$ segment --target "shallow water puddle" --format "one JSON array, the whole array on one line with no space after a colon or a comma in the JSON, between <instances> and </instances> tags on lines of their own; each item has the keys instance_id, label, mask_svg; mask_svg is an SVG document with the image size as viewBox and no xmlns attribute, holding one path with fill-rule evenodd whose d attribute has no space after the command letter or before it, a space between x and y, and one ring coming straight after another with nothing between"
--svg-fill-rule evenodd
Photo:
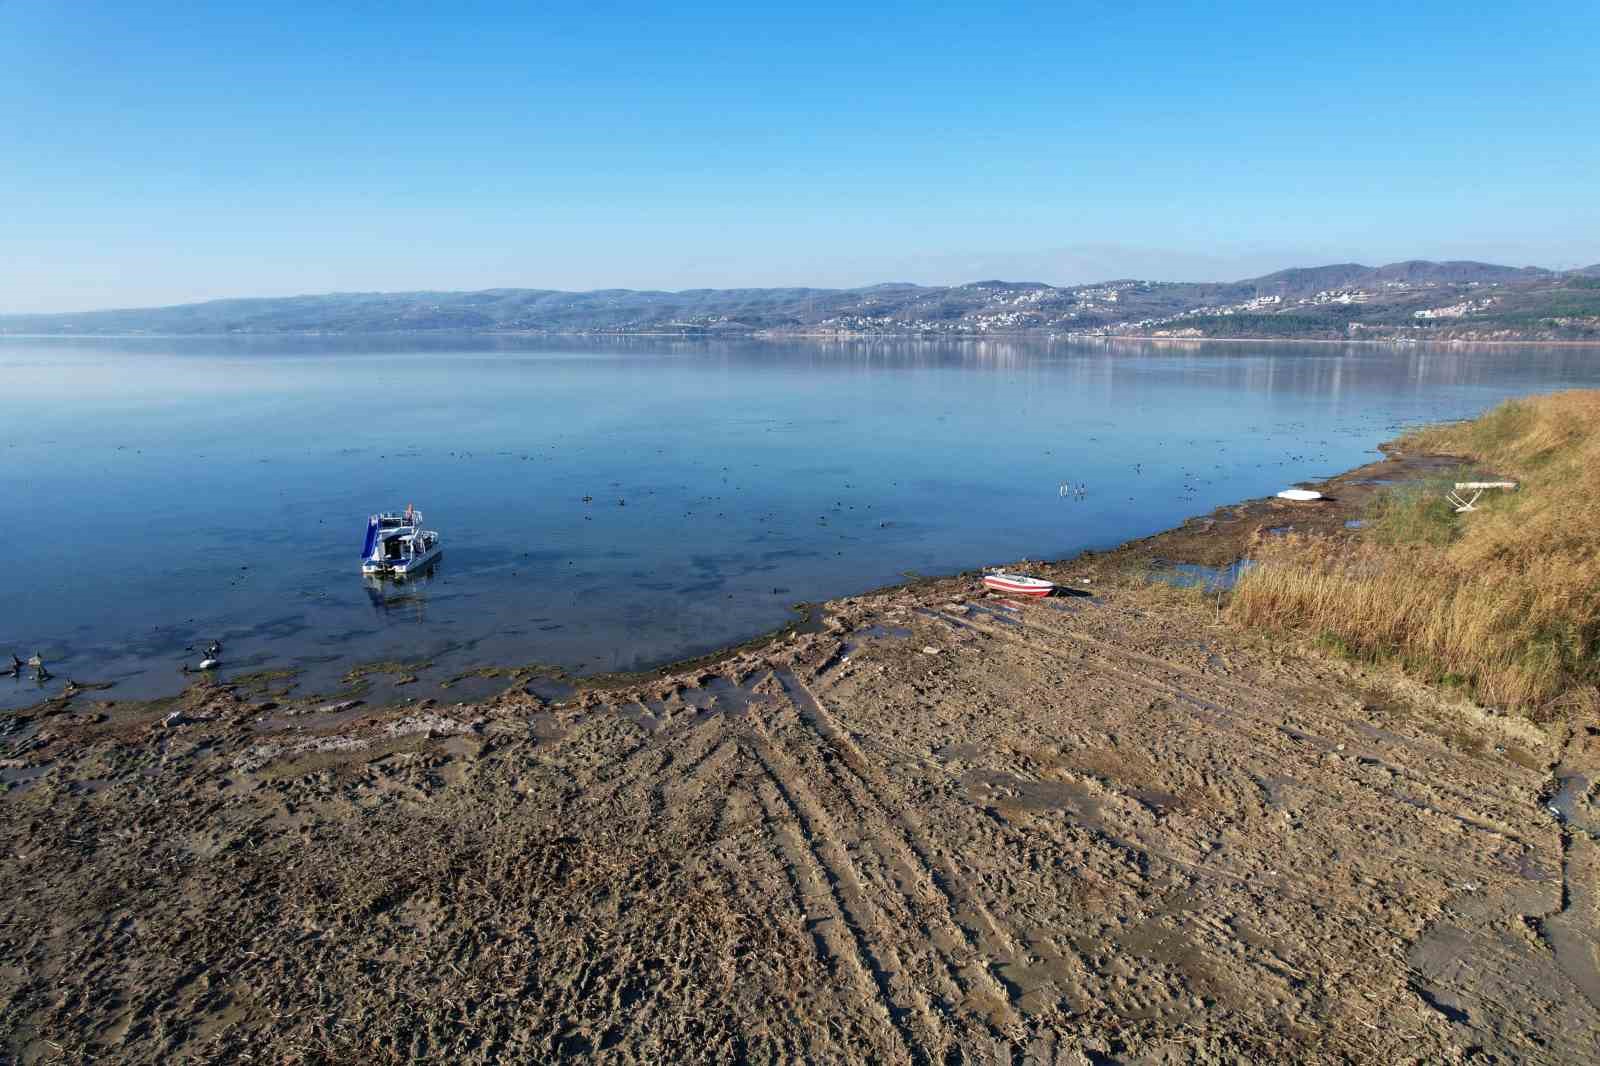
<instances>
[{"instance_id":1,"label":"shallow water puddle","mask_svg":"<svg viewBox=\"0 0 1600 1066\"><path fill-rule=\"evenodd\" d=\"M957 631L973 632L973 627L967 623L934 609L918 607L914 609L915 613L938 621ZM972 605L965 605L970 609Z\"/></svg>"},{"instance_id":2,"label":"shallow water puddle","mask_svg":"<svg viewBox=\"0 0 1600 1066\"><path fill-rule=\"evenodd\" d=\"M0 769L0 785L4 786L0 791L0 798L13 798L30 790L44 774L50 770L53 763L47 763Z\"/></svg>"},{"instance_id":3,"label":"shallow water puddle","mask_svg":"<svg viewBox=\"0 0 1600 1066\"><path fill-rule=\"evenodd\" d=\"M665 724L663 720L663 709L659 707L653 710L642 702L630 701L629 702L615 705L614 709L618 716L651 734L661 730Z\"/></svg>"},{"instance_id":4,"label":"shallow water puddle","mask_svg":"<svg viewBox=\"0 0 1600 1066\"><path fill-rule=\"evenodd\" d=\"M1181 588L1199 588L1209 591L1225 591L1234 587L1242 576L1256 565L1253 560L1241 559L1225 566L1210 566L1199 564L1161 561L1149 576L1154 580Z\"/></svg>"},{"instance_id":5,"label":"shallow water puddle","mask_svg":"<svg viewBox=\"0 0 1600 1066\"><path fill-rule=\"evenodd\" d=\"M524 692L551 703L560 702L570 699L576 694L577 690L575 686L565 681L549 677L535 677L524 686Z\"/></svg>"},{"instance_id":6,"label":"shallow water puddle","mask_svg":"<svg viewBox=\"0 0 1600 1066\"><path fill-rule=\"evenodd\" d=\"M1549 810L1561 823L1600 840L1600 825L1596 824L1589 798L1591 781L1588 776L1558 768L1556 772L1557 776L1558 790L1548 803Z\"/></svg>"},{"instance_id":7,"label":"shallow water puddle","mask_svg":"<svg viewBox=\"0 0 1600 1066\"><path fill-rule=\"evenodd\" d=\"M685 704L694 709L697 718L702 719L720 715L737 716L747 711L752 704L764 701L767 697L755 689L770 675L765 671L757 671L740 684L720 674L702 678L699 685L685 688L678 693ZM658 701L646 701L648 705Z\"/></svg>"},{"instance_id":8,"label":"shallow water puddle","mask_svg":"<svg viewBox=\"0 0 1600 1066\"><path fill-rule=\"evenodd\" d=\"M894 640L906 639L912 636L912 631L909 627L878 624L874 624L853 630L841 644L840 649L825 669L830 669L844 659L856 654L871 641Z\"/></svg>"},{"instance_id":9,"label":"shallow water puddle","mask_svg":"<svg viewBox=\"0 0 1600 1066\"><path fill-rule=\"evenodd\" d=\"M969 604L970 609L1009 626L1021 628L1023 624L1019 618L1013 616L1014 613L1018 613L1016 608L1009 608L1002 605L980 604Z\"/></svg>"}]
</instances>

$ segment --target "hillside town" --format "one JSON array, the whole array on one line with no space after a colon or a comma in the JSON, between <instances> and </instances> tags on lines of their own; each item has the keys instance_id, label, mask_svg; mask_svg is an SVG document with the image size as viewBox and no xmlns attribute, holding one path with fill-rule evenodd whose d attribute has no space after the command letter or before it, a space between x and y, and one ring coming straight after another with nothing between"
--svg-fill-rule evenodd
<instances>
[{"instance_id":1,"label":"hillside town","mask_svg":"<svg viewBox=\"0 0 1600 1066\"><path fill-rule=\"evenodd\" d=\"M611 290L590 292L502 289L481 292L347 293L277 299L222 300L174 307L70 314L0 316L0 334L74 335L321 334L448 332L550 335L825 336L845 338L887 336L966 337L1018 334L1064 337L1269 338L1320 340L1473 340L1592 341L1600 338L1600 265L1566 272L1465 262L1408 261L1375 268L1354 264L1292 269L1238 282L1180 282L1122 279L1081 286L989 280L945 287L894 283L851 289L792 288L665 291Z\"/></svg>"}]
</instances>

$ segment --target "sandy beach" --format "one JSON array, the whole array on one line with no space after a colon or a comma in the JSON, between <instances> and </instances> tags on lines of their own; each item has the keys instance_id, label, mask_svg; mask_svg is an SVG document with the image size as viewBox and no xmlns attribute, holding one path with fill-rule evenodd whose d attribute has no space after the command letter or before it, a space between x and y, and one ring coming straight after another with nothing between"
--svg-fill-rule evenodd
<instances>
[{"instance_id":1,"label":"sandy beach","mask_svg":"<svg viewBox=\"0 0 1600 1066\"><path fill-rule=\"evenodd\" d=\"M1210 596L1146 579L1172 563L1224 567L1274 529L1343 531L1378 485L1435 471L1450 460L1398 456L1321 484L1328 504L1242 503L1115 551L1032 568L1073 593L1030 603L987 597L972 572L825 603L806 625L676 669L580 682L570 699L535 696L524 673L505 671L503 694L480 702L374 705L354 696L289 697L267 676L193 685L177 698L135 703L87 690L5 721L0 861L0 1058L22 1062L322 1062L599 1060L1111 1063L1589 1061L1600 1055L1600 826L1588 794L1600 771L1600 738L1593 726L1500 714L1399 676L1226 624Z\"/></svg>"}]
</instances>

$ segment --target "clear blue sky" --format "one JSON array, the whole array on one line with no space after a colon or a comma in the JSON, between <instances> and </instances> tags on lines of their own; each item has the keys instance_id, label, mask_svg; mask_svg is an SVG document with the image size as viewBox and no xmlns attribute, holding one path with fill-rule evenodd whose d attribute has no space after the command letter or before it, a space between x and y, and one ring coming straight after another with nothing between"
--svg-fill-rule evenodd
<instances>
[{"instance_id":1,"label":"clear blue sky","mask_svg":"<svg viewBox=\"0 0 1600 1066\"><path fill-rule=\"evenodd\" d=\"M1561 3L1121 4L681 4L344 3L160 4L0 0L0 311L59 310L335 290L852 285L895 279L941 284L995 276L1062 283L1125 275L1179 279L1239 277L1289 265L1425 257L1573 266L1600 261L1600 8L1591 0Z\"/></svg>"}]
</instances>

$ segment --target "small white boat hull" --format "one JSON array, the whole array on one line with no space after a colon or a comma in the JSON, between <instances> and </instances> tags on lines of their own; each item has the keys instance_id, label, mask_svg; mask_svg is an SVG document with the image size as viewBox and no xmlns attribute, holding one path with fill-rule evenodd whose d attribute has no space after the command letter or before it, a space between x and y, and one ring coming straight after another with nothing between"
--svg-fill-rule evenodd
<instances>
[{"instance_id":1,"label":"small white boat hull","mask_svg":"<svg viewBox=\"0 0 1600 1066\"><path fill-rule=\"evenodd\" d=\"M1310 502L1320 500L1324 498L1322 493L1313 490L1293 489L1287 489L1276 494L1277 498L1298 502Z\"/></svg>"},{"instance_id":2,"label":"small white boat hull","mask_svg":"<svg viewBox=\"0 0 1600 1066\"><path fill-rule=\"evenodd\" d=\"M997 572L984 575L982 580L985 587L990 590L1008 595L1035 598L1040 598L1050 595L1056 587L1054 583L1042 579L1021 575Z\"/></svg>"}]
</instances>

